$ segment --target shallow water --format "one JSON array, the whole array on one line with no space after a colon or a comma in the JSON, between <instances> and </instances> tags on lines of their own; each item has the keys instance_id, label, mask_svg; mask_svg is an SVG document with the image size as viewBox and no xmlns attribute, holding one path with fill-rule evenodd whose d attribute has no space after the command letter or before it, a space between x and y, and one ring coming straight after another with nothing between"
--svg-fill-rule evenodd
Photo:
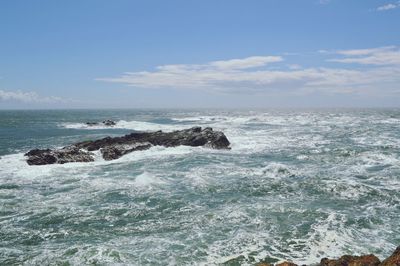
<instances>
[{"instance_id":1,"label":"shallow water","mask_svg":"<svg viewBox=\"0 0 400 266\"><path fill-rule=\"evenodd\" d=\"M244 264L267 258L271 261L292 260L298 263L316 263L323 257L332 257L348 254L374 253L382 258L390 254L400 242L400 109L362 109L356 110L266 110L244 111L220 110L105 110L45 111L0 111L0 264L73 265L91 264L106 265L215 265L243 255L246 259L235 261ZM82 140L121 135L137 130L158 130L169 131L198 125L224 131L231 142L232 151L219 151L200 147L152 148L146 151L134 152L114 161L105 161L99 156L95 162L44 166L27 166L23 153L33 148L58 147ZM111 118L119 123L113 128L98 127L90 128L83 124L87 121L100 121Z\"/></svg>"}]
</instances>

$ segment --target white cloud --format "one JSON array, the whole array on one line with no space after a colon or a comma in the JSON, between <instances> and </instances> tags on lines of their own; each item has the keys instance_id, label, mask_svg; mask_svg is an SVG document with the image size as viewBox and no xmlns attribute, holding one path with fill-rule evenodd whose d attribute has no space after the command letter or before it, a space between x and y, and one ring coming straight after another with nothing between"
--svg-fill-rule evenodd
<instances>
[{"instance_id":1,"label":"white cloud","mask_svg":"<svg viewBox=\"0 0 400 266\"><path fill-rule=\"evenodd\" d=\"M390 51L396 48L395 46L385 46L383 47L366 49L362 49L344 50L340 50L335 53L348 56L352 56L369 55L384 52Z\"/></svg>"},{"instance_id":2,"label":"white cloud","mask_svg":"<svg viewBox=\"0 0 400 266\"><path fill-rule=\"evenodd\" d=\"M400 7L400 0L399 2L393 3L389 3L378 7L377 10L378 11L385 11L398 8Z\"/></svg>"},{"instance_id":3,"label":"white cloud","mask_svg":"<svg viewBox=\"0 0 400 266\"><path fill-rule=\"evenodd\" d=\"M347 63L352 63L368 65L400 65L400 48L395 46L386 46L388 47L383 47L371 49L347 50L342 51L338 51L337 54L345 56L344 58L337 58L328 60L332 62Z\"/></svg>"},{"instance_id":4,"label":"white cloud","mask_svg":"<svg viewBox=\"0 0 400 266\"><path fill-rule=\"evenodd\" d=\"M280 62L283 61L283 58L279 56L252 56L254 57L250 57L242 59L235 59L223 61L216 61L212 62L208 65L213 66L214 66L220 69L227 69L225 70L234 69L242 69L265 66L270 63Z\"/></svg>"},{"instance_id":5,"label":"white cloud","mask_svg":"<svg viewBox=\"0 0 400 266\"><path fill-rule=\"evenodd\" d=\"M330 60L341 63L349 63L372 64L367 68L346 67L330 68L318 66L303 68L296 64L278 65L278 68L270 68L268 64L283 61L283 57L252 57L241 59L235 59L223 61L215 61L205 64L160 65L153 71L127 72L118 77L96 79L102 81L119 83L142 88L163 88L193 90L202 90L227 93L257 93L286 92L296 94L311 93L317 91L328 93L361 93L372 92L384 94L394 91L399 91L400 77L400 60L397 47L383 47L371 49L338 51L337 54L346 58Z\"/></svg>"},{"instance_id":6,"label":"white cloud","mask_svg":"<svg viewBox=\"0 0 400 266\"><path fill-rule=\"evenodd\" d=\"M206 64L191 64L165 65L156 67L156 71L152 72L143 71L139 72L125 72L122 76L115 78L101 78L97 80L112 82L123 83L134 86L153 88L169 87L176 88L186 88L195 86L201 88L222 87L221 83L228 82L245 82L247 78L243 75L247 73L256 73L261 70L245 71L252 68L264 67L271 63L282 62L283 58L279 56L254 56L241 59L234 59L222 61L213 61Z\"/></svg>"},{"instance_id":7,"label":"white cloud","mask_svg":"<svg viewBox=\"0 0 400 266\"><path fill-rule=\"evenodd\" d=\"M24 92L19 90L17 91L10 91L0 90L0 101L14 101L28 103L53 103L62 102L63 100L62 98L53 96L45 97L39 95L35 92Z\"/></svg>"}]
</instances>

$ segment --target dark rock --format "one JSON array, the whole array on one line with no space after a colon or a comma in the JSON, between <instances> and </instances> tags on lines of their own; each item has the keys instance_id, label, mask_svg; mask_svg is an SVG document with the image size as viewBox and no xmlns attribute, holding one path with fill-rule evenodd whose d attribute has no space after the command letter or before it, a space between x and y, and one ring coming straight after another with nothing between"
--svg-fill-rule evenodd
<instances>
[{"instance_id":1,"label":"dark rock","mask_svg":"<svg viewBox=\"0 0 400 266\"><path fill-rule=\"evenodd\" d=\"M229 149L230 142L222 132L214 131L210 128L206 128L202 131L200 127L195 127L190 129L168 132L157 131L155 132L136 132L120 137L113 137L115 138L108 137L93 141L86 141L75 144L75 146L86 149L89 151L97 150L106 146L120 144L130 144L147 142L155 146L175 147L180 145L191 146L205 146L217 149Z\"/></svg>"},{"instance_id":2,"label":"dark rock","mask_svg":"<svg viewBox=\"0 0 400 266\"><path fill-rule=\"evenodd\" d=\"M118 142L114 141L116 138L107 137L105 138L93 141L86 141L75 144L74 145L74 146L85 149L89 151L93 151L98 150L101 148L109 145L118 144ZM121 142L122 144L122 141Z\"/></svg>"},{"instance_id":3,"label":"dark rock","mask_svg":"<svg viewBox=\"0 0 400 266\"><path fill-rule=\"evenodd\" d=\"M109 126L111 127L116 125L116 122L111 120L105 120L100 123L105 126ZM100 124L99 122L86 122L85 124L88 126L96 126Z\"/></svg>"},{"instance_id":4,"label":"dark rock","mask_svg":"<svg viewBox=\"0 0 400 266\"><path fill-rule=\"evenodd\" d=\"M204 132L206 132L206 135L209 140L205 145L215 149L227 149L225 148L229 147L230 143L226 137L222 132L215 132L210 128L206 128L205 127Z\"/></svg>"},{"instance_id":5,"label":"dark rock","mask_svg":"<svg viewBox=\"0 0 400 266\"><path fill-rule=\"evenodd\" d=\"M31 165L53 164L57 163L61 164L71 162L88 162L94 160L94 156L90 151L100 150L102 155L105 160L111 160L119 158L128 153L135 151L149 149L150 147L159 145L167 147L175 147L180 145L191 146L203 146L215 149L229 149L230 143L223 132L215 131L211 128L193 127L189 129L170 132L164 132L160 131L152 132L137 132L119 137L108 137L92 141L87 141L81 142L56 150L45 149L45 150L34 149L25 154L28 158L27 162Z\"/></svg>"},{"instance_id":6,"label":"dark rock","mask_svg":"<svg viewBox=\"0 0 400 266\"><path fill-rule=\"evenodd\" d=\"M135 151L144 150L149 149L152 145L149 143L135 143L133 144L120 144L107 146L103 148L100 150L104 159L107 160L112 160L117 159L126 154Z\"/></svg>"},{"instance_id":7,"label":"dark rock","mask_svg":"<svg viewBox=\"0 0 400 266\"><path fill-rule=\"evenodd\" d=\"M32 156L39 155L45 152L51 152L51 150L49 149L42 149L44 150L38 149L34 149L24 154L26 156Z\"/></svg>"},{"instance_id":8,"label":"dark rock","mask_svg":"<svg viewBox=\"0 0 400 266\"><path fill-rule=\"evenodd\" d=\"M320 266L378 266L380 263L380 261L375 255L371 254L370 255L356 256L345 255L338 259L337 260L333 259L323 258L320 263Z\"/></svg>"},{"instance_id":9,"label":"dark rock","mask_svg":"<svg viewBox=\"0 0 400 266\"><path fill-rule=\"evenodd\" d=\"M54 163L62 164L70 162L87 162L94 161L93 154L81 150L77 147L73 146L69 146L58 150L54 150L46 149L42 150L36 149L29 152L24 155L28 156L27 163L30 165L37 165L56 164Z\"/></svg>"},{"instance_id":10,"label":"dark rock","mask_svg":"<svg viewBox=\"0 0 400 266\"><path fill-rule=\"evenodd\" d=\"M30 165L42 165L53 164L57 162L57 160L56 156L51 153L43 152L42 154L32 155L34 156L29 156L27 163Z\"/></svg>"},{"instance_id":11,"label":"dark rock","mask_svg":"<svg viewBox=\"0 0 400 266\"><path fill-rule=\"evenodd\" d=\"M400 266L400 247L399 245L392 255L383 261L380 265L381 266Z\"/></svg>"},{"instance_id":12,"label":"dark rock","mask_svg":"<svg viewBox=\"0 0 400 266\"><path fill-rule=\"evenodd\" d=\"M102 122L105 126L112 126L116 125L116 122L115 122L111 120L106 120Z\"/></svg>"}]
</instances>

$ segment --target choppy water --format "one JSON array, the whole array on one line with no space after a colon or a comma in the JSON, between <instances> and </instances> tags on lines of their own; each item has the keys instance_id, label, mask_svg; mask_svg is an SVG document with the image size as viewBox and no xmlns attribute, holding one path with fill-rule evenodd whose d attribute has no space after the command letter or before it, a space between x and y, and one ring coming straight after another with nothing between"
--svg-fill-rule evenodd
<instances>
[{"instance_id":1,"label":"choppy water","mask_svg":"<svg viewBox=\"0 0 400 266\"><path fill-rule=\"evenodd\" d=\"M214 265L242 255L248 259L232 261L243 264L266 258L271 261L287 259L300 263L318 262L324 256L334 257L345 254L375 253L382 258L390 254L400 242L400 109L370 110L269 110L265 111L181 110L33 111L0 111L0 264L69 265L95 264L102 265ZM170 130L186 128L196 125L207 126L224 131L232 144L232 150L225 151L188 147L167 148L154 147L146 151L135 152L114 161L104 161L100 158L94 162L44 166L28 166L24 160L23 153L32 148L58 147L81 140L125 134L134 130ZM115 128L88 128L81 123L88 121L100 121L110 118L119 122Z\"/></svg>"}]
</instances>

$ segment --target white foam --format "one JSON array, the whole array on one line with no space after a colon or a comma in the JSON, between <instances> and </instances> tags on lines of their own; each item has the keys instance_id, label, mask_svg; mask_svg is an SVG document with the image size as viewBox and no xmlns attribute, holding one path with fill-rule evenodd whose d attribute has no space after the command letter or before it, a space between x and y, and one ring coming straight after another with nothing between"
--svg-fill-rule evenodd
<instances>
[{"instance_id":1,"label":"white foam","mask_svg":"<svg viewBox=\"0 0 400 266\"><path fill-rule=\"evenodd\" d=\"M52 249L42 248L36 257L32 258L29 258L26 262L31 265L48 265L54 263L54 261L68 261L68 264L76 265L89 264L95 264L110 265L122 266L127 264L124 254L119 252L110 245L100 245L92 247L88 245L83 246L77 245L78 246L70 247L67 249L62 249L56 250ZM73 252L73 256L65 256L65 251L76 249Z\"/></svg>"},{"instance_id":2,"label":"white foam","mask_svg":"<svg viewBox=\"0 0 400 266\"><path fill-rule=\"evenodd\" d=\"M390 119L381 120L378 122L385 124L400 124L400 119L392 118L388 118Z\"/></svg>"},{"instance_id":3,"label":"white foam","mask_svg":"<svg viewBox=\"0 0 400 266\"><path fill-rule=\"evenodd\" d=\"M292 175L293 175L292 171L288 166L281 163L276 163L272 162L262 169L262 173L263 175L273 179L279 179L283 177L288 177Z\"/></svg>"},{"instance_id":4,"label":"white foam","mask_svg":"<svg viewBox=\"0 0 400 266\"><path fill-rule=\"evenodd\" d=\"M398 156L394 154L385 154L377 152L363 152L365 153L361 154L360 158L365 164L365 166L387 165L391 165L400 166L400 160Z\"/></svg>"},{"instance_id":5,"label":"white foam","mask_svg":"<svg viewBox=\"0 0 400 266\"><path fill-rule=\"evenodd\" d=\"M158 177L145 171L141 174L137 176L135 180L135 184L140 187L148 187L154 185L162 185L166 183L163 181Z\"/></svg>"},{"instance_id":6,"label":"white foam","mask_svg":"<svg viewBox=\"0 0 400 266\"><path fill-rule=\"evenodd\" d=\"M400 139L395 136L389 136L385 133L383 132L378 135L377 135L370 132L368 133L362 134L358 136L354 137L352 137L352 140L359 144L363 145L372 146L377 146L384 147L382 146L400 148Z\"/></svg>"}]
</instances>

